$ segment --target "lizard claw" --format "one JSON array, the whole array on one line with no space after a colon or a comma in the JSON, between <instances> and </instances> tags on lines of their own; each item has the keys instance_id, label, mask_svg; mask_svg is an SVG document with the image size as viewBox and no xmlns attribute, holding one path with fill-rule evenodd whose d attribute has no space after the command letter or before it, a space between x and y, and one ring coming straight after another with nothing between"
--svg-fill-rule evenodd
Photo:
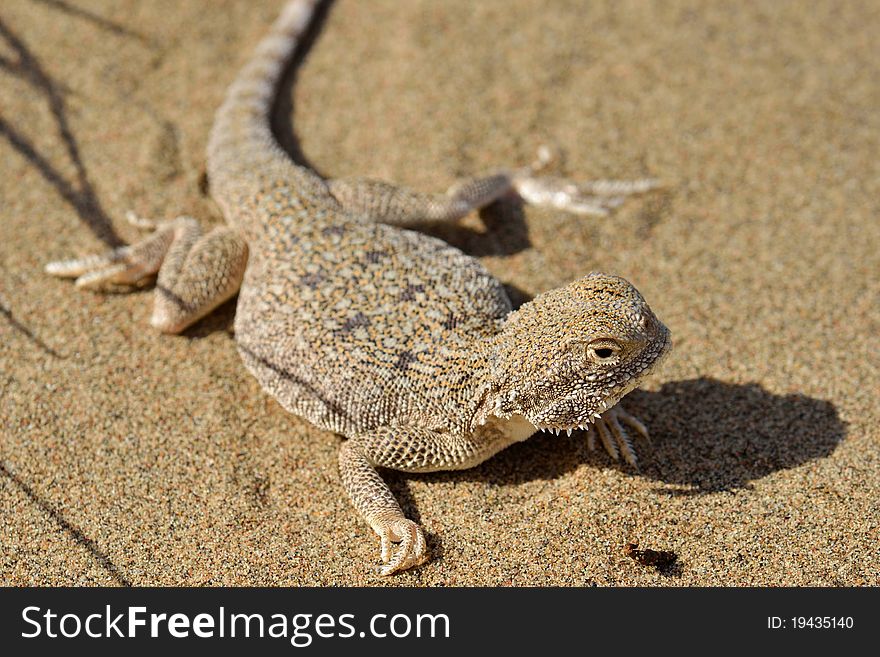
<instances>
[{"instance_id":1,"label":"lizard claw","mask_svg":"<svg viewBox=\"0 0 880 657\"><path fill-rule=\"evenodd\" d=\"M384 577L395 573L424 563L428 558L426 542L421 528L413 521L404 518L387 524L377 531L380 537L381 543L381 558L385 565L379 568L379 574ZM392 543L400 543L396 553L392 554L393 550Z\"/></svg>"},{"instance_id":2,"label":"lizard claw","mask_svg":"<svg viewBox=\"0 0 880 657\"><path fill-rule=\"evenodd\" d=\"M628 413L618 405L606 411L588 431L588 446L591 451L595 449L596 438L597 434L606 452L615 460L619 460L621 454L625 461L634 467L638 468L638 460L629 435L623 425L626 425L650 443L650 439L648 431L644 424L636 417Z\"/></svg>"}]
</instances>

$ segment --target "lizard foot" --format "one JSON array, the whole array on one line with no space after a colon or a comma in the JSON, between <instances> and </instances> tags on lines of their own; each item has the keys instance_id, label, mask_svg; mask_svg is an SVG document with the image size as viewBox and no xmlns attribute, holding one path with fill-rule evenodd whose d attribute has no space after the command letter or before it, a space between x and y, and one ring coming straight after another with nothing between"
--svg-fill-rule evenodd
<instances>
[{"instance_id":1,"label":"lizard foot","mask_svg":"<svg viewBox=\"0 0 880 657\"><path fill-rule=\"evenodd\" d=\"M626 197L646 192L657 188L661 185L657 179L615 180L597 180L580 182L561 177L538 174L560 157L545 146L538 150L538 158L532 165L517 172L512 179L517 192L524 201L532 205L556 208L577 215L606 216L625 201Z\"/></svg>"},{"instance_id":2,"label":"lizard foot","mask_svg":"<svg viewBox=\"0 0 880 657\"><path fill-rule=\"evenodd\" d=\"M613 459L619 460L621 454L625 461L634 467L638 467L637 457L630 438L621 422L632 429L650 443L650 439L648 431L644 424L637 418L624 410L618 405L604 412L587 431L588 447L591 451L595 449L597 433L604 448Z\"/></svg>"},{"instance_id":3,"label":"lizard foot","mask_svg":"<svg viewBox=\"0 0 880 657\"><path fill-rule=\"evenodd\" d=\"M379 568L380 576L387 576L395 573L424 563L428 558L426 542L421 528L414 522L405 518L385 523L381 528L375 529L381 540L381 558L385 565ZM392 543L401 543L393 555Z\"/></svg>"},{"instance_id":4,"label":"lizard foot","mask_svg":"<svg viewBox=\"0 0 880 657\"><path fill-rule=\"evenodd\" d=\"M45 267L46 273L63 278L76 278L75 285L79 288L99 290L121 285L136 285L144 279L157 273L178 230L189 228L196 223L194 219L183 217L157 225L130 213L126 216L130 223L141 229L154 231L151 235L135 244L119 247L98 255L93 255L82 258L50 262Z\"/></svg>"}]
</instances>

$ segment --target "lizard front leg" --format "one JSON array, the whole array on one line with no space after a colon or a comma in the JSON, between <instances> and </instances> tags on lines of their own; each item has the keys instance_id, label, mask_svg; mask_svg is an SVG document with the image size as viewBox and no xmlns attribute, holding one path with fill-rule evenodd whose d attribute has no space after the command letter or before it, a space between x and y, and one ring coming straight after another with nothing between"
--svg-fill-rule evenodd
<instances>
[{"instance_id":1,"label":"lizard front leg","mask_svg":"<svg viewBox=\"0 0 880 657\"><path fill-rule=\"evenodd\" d=\"M636 417L628 413L619 404L604 412L589 428L587 434L589 451L595 450L597 434L607 453L615 460L619 460L620 455L633 467L638 467L637 457L628 433L624 426L625 424L650 443L650 438L646 426Z\"/></svg>"},{"instance_id":2,"label":"lizard front leg","mask_svg":"<svg viewBox=\"0 0 880 657\"><path fill-rule=\"evenodd\" d=\"M163 332L178 333L236 294L240 287L247 261L247 245L241 236L230 227L219 227L203 236L198 221L189 217L182 217L155 225L132 216L128 220L143 228L156 228L152 235L133 245L121 247L99 255L49 263L45 268L47 273L64 278L75 278L77 287L100 290L115 285L133 285L158 272L151 325Z\"/></svg>"},{"instance_id":3,"label":"lizard front leg","mask_svg":"<svg viewBox=\"0 0 880 657\"><path fill-rule=\"evenodd\" d=\"M427 472L468 468L476 465L497 452L500 446L471 438L415 428L402 427L398 428L384 428L349 439L340 447L339 460L340 472L344 488L358 511L380 538L382 559L385 565L379 571L381 575L388 575L423 563L428 557L426 545L422 529L414 522L406 518L393 494L376 470L376 466L409 472ZM392 556L392 543L401 543L396 552Z\"/></svg>"}]
</instances>

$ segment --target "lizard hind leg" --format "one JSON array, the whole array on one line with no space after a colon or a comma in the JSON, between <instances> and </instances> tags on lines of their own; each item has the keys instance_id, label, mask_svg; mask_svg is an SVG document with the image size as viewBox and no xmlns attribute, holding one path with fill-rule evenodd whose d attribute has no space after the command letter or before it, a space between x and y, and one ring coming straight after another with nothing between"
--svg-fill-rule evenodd
<instances>
[{"instance_id":1,"label":"lizard hind leg","mask_svg":"<svg viewBox=\"0 0 880 657\"><path fill-rule=\"evenodd\" d=\"M537 160L529 166L518 170L512 174L512 185L522 200L531 205L555 208L576 215L606 216L626 201L627 197L644 193L656 189L662 185L655 179L577 181L541 173L562 156L543 145L538 151Z\"/></svg>"},{"instance_id":2,"label":"lizard hind leg","mask_svg":"<svg viewBox=\"0 0 880 657\"><path fill-rule=\"evenodd\" d=\"M577 215L606 216L623 203L627 197L647 192L661 186L655 179L578 181L543 173L559 156L546 147L541 147L535 162L528 166L513 170L500 170L492 174L465 178L455 183L444 193L423 193L390 183L362 178L343 178L328 181L328 190L348 214L364 219L399 226L415 226L428 223L454 221L475 210L481 209L510 194L517 195L525 204L554 208Z\"/></svg>"},{"instance_id":3,"label":"lizard hind leg","mask_svg":"<svg viewBox=\"0 0 880 657\"><path fill-rule=\"evenodd\" d=\"M347 213L364 219L397 226L414 226L439 222L456 221L472 211L487 206L512 191L512 180L506 172L478 177L466 178L454 184L444 193L424 193L386 182L362 178L331 179L328 184L330 192Z\"/></svg>"},{"instance_id":4,"label":"lizard hind leg","mask_svg":"<svg viewBox=\"0 0 880 657\"><path fill-rule=\"evenodd\" d=\"M134 285L153 275L158 274L151 325L164 333L178 333L206 315L234 295L239 289L247 262L247 244L232 228L220 227L203 236L198 221L189 217L182 217L155 225L130 214L129 221L140 228L155 229L151 235L134 244L84 258L48 263L45 268L47 273L64 278L75 278L77 287L98 290L102 290L118 285Z\"/></svg>"}]
</instances>

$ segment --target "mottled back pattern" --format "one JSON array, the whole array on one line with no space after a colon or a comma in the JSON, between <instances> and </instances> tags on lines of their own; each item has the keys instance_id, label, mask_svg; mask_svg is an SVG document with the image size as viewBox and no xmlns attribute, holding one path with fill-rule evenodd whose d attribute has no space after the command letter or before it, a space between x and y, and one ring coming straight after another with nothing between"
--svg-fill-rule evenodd
<instances>
[{"instance_id":1,"label":"mottled back pattern","mask_svg":"<svg viewBox=\"0 0 880 657\"><path fill-rule=\"evenodd\" d=\"M304 416L321 427L349 435L412 421L439 429L464 430L462 421L478 401L480 371L490 344L512 307L502 286L477 261L438 239L414 232L342 215L315 220L281 211L272 218L272 238L254 243L236 314L236 339L246 364L265 387L290 411Z\"/></svg>"}]
</instances>

